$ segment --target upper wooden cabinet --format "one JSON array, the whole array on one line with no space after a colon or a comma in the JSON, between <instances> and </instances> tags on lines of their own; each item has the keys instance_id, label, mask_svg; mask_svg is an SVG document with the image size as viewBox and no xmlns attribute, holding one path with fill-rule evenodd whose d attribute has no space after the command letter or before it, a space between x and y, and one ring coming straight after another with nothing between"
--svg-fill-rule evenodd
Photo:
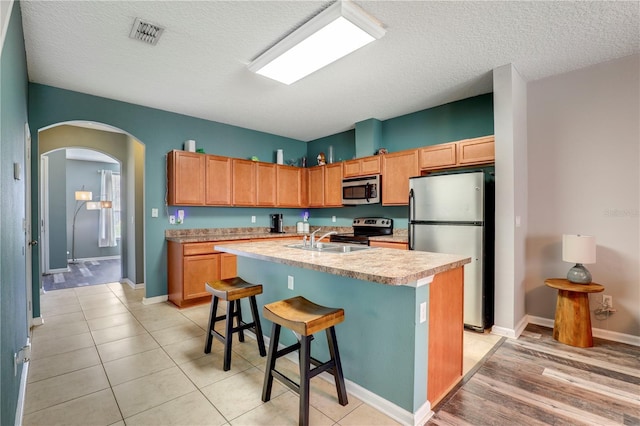
<instances>
[{"instance_id":1,"label":"upper wooden cabinet","mask_svg":"<svg viewBox=\"0 0 640 426\"><path fill-rule=\"evenodd\" d=\"M409 182L409 178L420 175L418 156L418 149L410 150L381 155L382 167L382 205L408 205Z\"/></svg>"},{"instance_id":2,"label":"upper wooden cabinet","mask_svg":"<svg viewBox=\"0 0 640 426\"><path fill-rule=\"evenodd\" d=\"M169 205L205 205L205 157L201 154L184 151L175 150L168 153L167 158L167 166L168 188L167 201Z\"/></svg>"},{"instance_id":3,"label":"upper wooden cabinet","mask_svg":"<svg viewBox=\"0 0 640 426\"><path fill-rule=\"evenodd\" d=\"M232 159L232 204L238 206L256 206L256 189L257 163L251 160L237 159Z\"/></svg>"},{"instance_id":4,"label":"upper wooden cabinet","mask_svg":"<svg viewBox=\"0 0 640 426\"><path fill-rule=\"evenodd\" d=\"M260 162L256 164L256 181L255 185L256 191L256 206L276 206L276 189L277 185L276 178L276 164Z\"/></svg>"},{"instance_id":5,"label":"upper wooden cabinet","mask_svg":"<svg viewBox=\"0 0 640 426\"><path fill-rule=\"evenodd\" d=\"M490 164L495 162L495 139L493 135L484 137L469 139L457 142L458 148L457 161L459 165L467 165Z\"/></svg>"},{"instance_id":6,"label":"upper wooden cabinet","mask_svg":"<svg viewBox=\"0 0 640 426\"><path fill-rule=\"evenodd\" d=\"M381 170L380 160L380 156L370 156L362 158L346 161L343 164L343 177L345 178L380 174Z\"/></svg>"},{"instance_id":7,"label":"upper wooden cabinet","mask_svg":"<svg viewBox=\"0 0 640 426\"><path fill-rule=\"evenodd\" d=\"M321 166L325 168L324 181L324 207L342 207L342 163L334 163Z\"/></svg>"},{"instance_id":8,"label":"upper wooden cabinet","mask_svg":"<svg viewBox=\"0 0 640 426\"><path fill-rule=\"evenodd\" d=\"M308 196L309 200L308 207L342 207L342 163L333 163L322 166L315 166L308 169Z\"/></svg>"},{"instance_id":9,"label":"upper wooden cabinet","mask_svg":"<svg viewBox=\"0 0 640 426\"><path fill-rule=\"evenodd\" d=\"M308 169L308 207L324 207L324 182L325 166L316 166Z\"/></svg>"},{"instance_id":10,"label":"upper wooden cabinet","mask_svg":"<svg viewBox=\"0 0 640 426\"><path fill-rule=\"evenodd\" d=\"M454 142L452 143L441 144L425 147L419 149L419 161L420 169L425 170L439 169L449 167L455 166L457 162L456 151L458 145Z\"/></svg>"},{"instance_id":11,"label":"upper wooden cabinet","mask_svg":"<svg viewBox=\"0 0 640 426\"><path fill-rule=\"evenodd\" d=\"M487 136L425 147L419 149L420 155L420 169L426 171L444 169L474 165L491 164L495 162L494 145L494 136Z\"/></svg>"},{"instance_id":12,"label":"upper wooden cabinet","mask_svg":"<svg viewBox=\"0 0 640 426\"><path fill-rule=\"evenodd\" d=\"M307 203L305 194L307 190L306 185L306 181L302 177L304 169L296 167L282 165L278 165L276 171L277 171L276 180L277 195L276 200L276 205L280 207L301 207L306 206Z\"/></svg>"},{"instance_id":13,"label":"upper wooden cabinet","mask_svg":"<svg viewBox=\"0 0 640 426\"><path fill-rule=\"evenodd\" d=\"M231 187L232 175L232 159L228 157L217 156L213 155L205 155L206 173L205 188L206 192L205 199L205 205L231 206L232 201Z\"/></svg>"}]
</instances>

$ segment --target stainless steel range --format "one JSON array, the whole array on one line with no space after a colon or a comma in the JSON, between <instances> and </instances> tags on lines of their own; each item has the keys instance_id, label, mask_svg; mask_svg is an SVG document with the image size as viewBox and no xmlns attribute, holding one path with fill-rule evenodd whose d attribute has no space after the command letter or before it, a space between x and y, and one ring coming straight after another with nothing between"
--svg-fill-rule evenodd
<instances>
[{"instance_id":1,"label":"stainless steel range","mask_svg":"<svg viewBox=\"0 0 640 426\"><path fill-rule=\"evenodd\" d=\"M355 218L352 223L353 229L352 233L335 234L330 236L330 242L337 242L368 245L369 243L369 237L375 236L392 235L393 233L393 220L388 218L376 217L363 217L359 218Z\"/></svg>"}]
</instances>

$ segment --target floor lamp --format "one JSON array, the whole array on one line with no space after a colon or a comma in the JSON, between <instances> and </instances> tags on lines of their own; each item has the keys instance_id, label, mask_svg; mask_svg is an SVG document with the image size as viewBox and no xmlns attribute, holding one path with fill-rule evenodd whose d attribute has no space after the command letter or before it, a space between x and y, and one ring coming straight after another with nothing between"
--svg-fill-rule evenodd
<instances>
[{"instance_id":1,"label":"floor lamp","mask_svg":"<svg viewBox=\"0 0 640 426\"><path fill-rule=\"evenodd\" d=\"M76 208L74 214L73 218L72 231L72 258L69 263L73 264L78 263L75 254L75 233L76 221L78 214L82 207L86 204L88 210L98 210L102 208L112 208L112 201L105 200L97 202L92 201L92 191L84 191L84 185L80 191L75 191Z\"/></svg>"},{"instance_id":2,"label":"floor lamp","mask_svg":"<svg viewBox=\"0 0 640 426\"><path fill-rule=\"evenodd\" d=\"M84 185L80 191L75 191L76 208L74 213L72 227L72 258L70 263L77 263L75 255L75 231L77 215L81 209L87 202L92 200L92 191L84 191Z\"/></svg>"}]
</instances>

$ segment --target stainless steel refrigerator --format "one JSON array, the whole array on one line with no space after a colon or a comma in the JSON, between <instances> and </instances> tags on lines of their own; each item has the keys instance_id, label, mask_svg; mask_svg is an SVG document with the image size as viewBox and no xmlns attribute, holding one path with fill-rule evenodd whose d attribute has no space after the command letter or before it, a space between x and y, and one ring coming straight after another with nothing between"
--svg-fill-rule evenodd
<instances>
[{"instance_id":1,"label":"stainless steel refrigerator","mask_svg":"<svg viewBox=\"0 0 640 426\"><path fill-rule=\"evenodd\" d=\"M410 178L409 209L409 249L414 250L464 255L472 258L471 263L464 266L464 321L465 327L481 331L493 325L493 268L494 234L493 219L494 213L493 174L486 171L472 171Z\"/></svg>"}]
</instances>

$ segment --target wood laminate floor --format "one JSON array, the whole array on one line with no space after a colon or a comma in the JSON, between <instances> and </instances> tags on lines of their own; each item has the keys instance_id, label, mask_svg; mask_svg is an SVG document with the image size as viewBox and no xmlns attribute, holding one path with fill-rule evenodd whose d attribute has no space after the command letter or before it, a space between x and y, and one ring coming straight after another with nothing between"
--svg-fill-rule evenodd
<instances>
[{"instance_id":1,"label":"wood laminate floor","mask_svg":"<svg viewBox=\"0 0 640 426\"><path fill-rule=\"evenodd\" d=\"M435 414L429 421L429 425L589 425L640 425L640 347L594 338L594 348L577 348L559 343L552 338L552 329L530 324L518 339L504 339L485 358L456 388L434 408Z\"/></svg>"},{"instance_id":2,"label":"wood laminate floor","mask_svg":"<svg viewBox=\"0 0 640 426\"><path fill-rule=\"evenodd\" d=\"M72 288L118 282L122 276L121 271L121 258L111 259L91 260L85 261L81 260L75 263L69 263L67 272L64 272L42 275L42 287L44 291L48 291Z\"/></svg>"}]
</instances>

